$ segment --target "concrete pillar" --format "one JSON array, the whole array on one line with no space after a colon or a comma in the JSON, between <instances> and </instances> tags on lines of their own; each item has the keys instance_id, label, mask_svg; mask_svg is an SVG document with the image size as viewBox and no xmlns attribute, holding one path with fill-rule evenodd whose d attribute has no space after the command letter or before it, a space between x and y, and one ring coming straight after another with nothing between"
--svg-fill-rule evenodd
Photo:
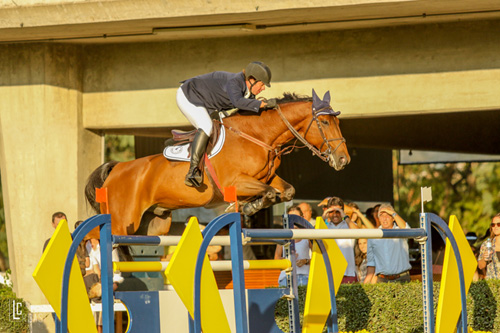
<instances>
[{"instance_id":1,"label":"concrete pillar","mask_svg":"<svg viewBox=\"0 0 500 333\"><path fill-rule=\"evenodd\" d=\"M88 218L84 201L83 188L87 176L101 161L101 137L83 128L82 113L82 68L81 46L49 44L14 44L0 46L0 142L0 164L3 188L10 263L14 288L18 296L34 304L42 304L47 302L31 276L41 256L44 241L52 235L51 217L53 212L60 211L66 212L71 231L76 220Z\"/></svg>"}]
</instances>

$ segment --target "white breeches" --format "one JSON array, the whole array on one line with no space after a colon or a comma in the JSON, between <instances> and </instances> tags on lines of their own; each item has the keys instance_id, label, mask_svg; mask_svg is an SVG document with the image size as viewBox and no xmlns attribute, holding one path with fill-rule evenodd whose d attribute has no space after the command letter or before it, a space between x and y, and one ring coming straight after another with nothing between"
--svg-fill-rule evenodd
<instances>
[{"instance_id":1,"label":"white breeches","mask_svg":"<svg viewBox=\"0 0 500 333\"><path fill-rule=\"evenodd\" d=\"M209 137L212 132L212 120L210 117L208 112L205 107L197 106L191 103L186 97L182 89L178 88L176 99L178 107L180 110L193 126L197 129L201 128Z\"/></svg>"}]
</instances>

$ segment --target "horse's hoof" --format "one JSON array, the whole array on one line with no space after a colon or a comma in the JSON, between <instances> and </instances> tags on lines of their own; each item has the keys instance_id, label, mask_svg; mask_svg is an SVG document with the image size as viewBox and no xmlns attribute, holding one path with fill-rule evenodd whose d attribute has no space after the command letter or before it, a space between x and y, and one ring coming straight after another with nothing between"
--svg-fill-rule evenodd
<instances>
[{"instance_id":1,"label":"horse's hoof","mask_svg":"<svg viewBox=\"0 0 500 333\"><path fill-rule=\"evenodd\" d=\"M261 198L256 200L255 200L244 205L242 209L242 212L244 215L251 216L258 212L263 206L263 199Z\"/></svg>"},{"instance_id":2,"label":"horse's hoof","mask_svg":"<svg viewBox=\"0 0 500 333\"><path fill-rule=\"evenodd\" d=\"M242 213L247 216L251 216L255 214L257 211L254 207L250 207L252 206L248 204L244 206L242 210Z\"/></svg>"}]
</instances>

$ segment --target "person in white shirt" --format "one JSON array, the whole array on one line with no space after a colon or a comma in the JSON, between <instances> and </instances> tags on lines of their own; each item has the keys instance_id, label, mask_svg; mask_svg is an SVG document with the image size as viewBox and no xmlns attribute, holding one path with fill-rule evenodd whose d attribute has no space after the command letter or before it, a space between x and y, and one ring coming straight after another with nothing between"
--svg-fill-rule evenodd
<instances>
[{"instance_id":1,"label":"person in white shirt","mask_svg":"<svg viewBox=\"0 0 500 333\"><path fill-rule=\"evenodd\" d=\"M297 282L298 286L306 286L308 282L310 263L310 250L312 246L311 242L306 239L299 239L295 241L296 269ZM299 206L292 206L288 209L287 213L291 215L296 215L304 217L302 210ZM275 255L275 260L282 259L284 255L283 246L278 244L276 248ZM279 285L281 287L286 287L286 272L282 270L278 279ZM298 228L296 225L294 228Z\"/></svg>"},{"instance_id":2,"label":"person in white shirt","mask_svg":"<svg viewBox=\"0 0 500 333\"><path fill-rule=\"evenodd\" d=\"M316 219L312 218L312 209L311 205L306 202L301 202L298 206L298 208L300 208L303 214L303 218L309 222L310 222L312 226L315 226L315 220Z\"/></svg>"},{"instance_id":3,"label":"person in white shirt","mask_svg":"<svg viewBox=\"0 0 500 333\"><path fill-rule=\"evenodd\" d=\"M342 199L338 197L333 197L328 200L327 208L323 214L323 219L329 221L327 225L329 229L360 229L349 217L344 211L344 203ZM353 283L358 281L356 272L355 257L354 253L355 239L337 239L335 240L348 264L348 265L341 283Z\"/></svg>"}]
</instances>

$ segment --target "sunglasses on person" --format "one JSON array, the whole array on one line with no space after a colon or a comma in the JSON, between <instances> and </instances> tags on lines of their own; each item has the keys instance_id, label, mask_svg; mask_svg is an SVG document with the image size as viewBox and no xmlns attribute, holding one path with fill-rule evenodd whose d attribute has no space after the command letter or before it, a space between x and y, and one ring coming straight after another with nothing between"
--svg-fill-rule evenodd
<instances>
[{"instance_id":1,"label":"sunglasses on person","mask_svg":"<svg viewBox=\"0 0 500 333\"><path fill-rule=\"evenodd\" d=\"M500 227L500 223L491 223L491 227Z\"/></svg>"}]
</instances>

